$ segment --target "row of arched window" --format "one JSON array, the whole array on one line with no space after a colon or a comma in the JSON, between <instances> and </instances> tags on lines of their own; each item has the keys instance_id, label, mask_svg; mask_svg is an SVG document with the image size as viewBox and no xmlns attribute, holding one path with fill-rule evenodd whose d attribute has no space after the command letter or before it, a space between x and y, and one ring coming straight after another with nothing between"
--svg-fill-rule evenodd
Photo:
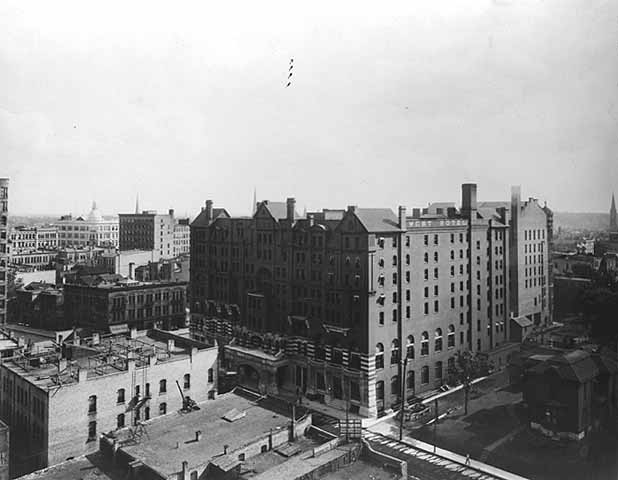
<instances>
[{"instance_id":1,"label":"row of arched window","mask_svg":"<svg viewBox=\"0 0 618 480\"><path fill-rule=\"evenodd\" d=\"M391 377L391 396L399 397L401 393L401 389L399 381L399 376L397 375ZM445 376L444 366L442 361L437 361L434 366L434 374L433 379L441 381ZM423 366L420 370L420 382L422 386L430 383L430 366ZM415 383L416 379L414 370L409 370L406 374L406 390L415 390ZM377 400L384 400L384 382L379 380L376 384L376 396ZM448 361L449 366L454 362L454 358L450 357Z\"/></svg>"},{"instance_id":2,"label":"row of arched window","mask_svg":"<svg viewBox=\"0 0 618 480\"><path fill-rule=\"evenodd\" d=\"M384 357L385 349L383 343L377 343L375 351L375 365L376 369L384 368ZM400 347L398 339L394 339L391 344L391 349L390 364L397 364L400 359ZM441 328L436 328L434 335L434 351L439 352L443 350L443 332ZM413 335L407 336L406 353L406 358L411 359L415 359L415 340ZM420 356L429 355L429 334L425 330L421 335L421 340L420 345L421 349ZM447 348L451 348L455 347L455 328L453 324L448 326L447 338Z\"/></svg>"}]
</instances>

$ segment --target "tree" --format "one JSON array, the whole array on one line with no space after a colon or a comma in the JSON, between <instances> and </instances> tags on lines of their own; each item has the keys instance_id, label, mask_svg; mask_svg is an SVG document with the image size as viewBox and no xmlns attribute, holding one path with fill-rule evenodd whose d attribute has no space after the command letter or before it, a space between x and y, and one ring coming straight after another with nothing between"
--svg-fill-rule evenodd
<instances>
[{"instance_id":1,"label":"tree","mask_svg":"<svg viewBox=\"0 0 618 480\"><path fill-rule=\"evenodd\" d=\"M471 384L474 379L488 374L492 367L492 365L485 354L474 354L469 351L457 352L453 362L450 362L447 372L450 384L462 384L464 392L464 414L468 415L468 403Z\"/></svg>"},{"instance_id":2,"label":"tree","mask_svg":"<svg viewBox=\"0 0 618 480\"><path fill-rule=\"evenodd\" d=\"M582 309L586 320L589 324L591 328L591 335L596 341L602 344L613 344L618 338L618 293L607 288L601 288L597 287L586 290L582 296Z\"/></svg>"}]
</instances>

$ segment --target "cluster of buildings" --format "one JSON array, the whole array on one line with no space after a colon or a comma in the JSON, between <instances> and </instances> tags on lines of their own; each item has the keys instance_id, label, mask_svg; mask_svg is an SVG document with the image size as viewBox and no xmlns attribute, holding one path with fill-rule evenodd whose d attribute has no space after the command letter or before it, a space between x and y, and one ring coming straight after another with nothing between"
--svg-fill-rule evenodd
<instances>
[{"instance_id":1,"label":"cluster of buildings","mask_svg":"<svg viewBox=\"0 0 618 480\"><path fill-rule=\"evenodd\" d=\"M444 384L456 351L469 350L488 355L496 365L505 365L515 345L514 331L523 323L538 327L552 322L552 212L535 199L522 200L519 188L513 187L511 201L479 202L475 183L462 185L461 208L451 203L435 203L423 208L397 210L355 207L309 212L304 219L297 214L293 197L284 203L260 201L253 216L234 218L209 200L191 225L191 298L192 334L197 338L215 338L225 345L221 362L227 371L236 373L238 383L270 394L290 392L371 418Z\"/></svg>"},{"instance_id":2,"label":"cluster of buildings","mask_svg":"<svg viewBox=\"0 0 618 480\"><path fill-rule=\"evenodd\" d=\"M612 196L608 229L603 232L597 232L596 237L580 239L575 248L565 251L555 251L552 255L552 266L555 288L555 309L560 319L567 319L582 314L582 295L588 290L596 286L603 285L608 288L616 288L618 284L618 226L616 206L614 196Z\"/></svg>"},{"instance_id":3,"label":"cluster of buildings","mask_svg":"<svg viewBox=\"0 0 618 480\"><path fill-rule=\"evenodd\" d=\"M302 401L319 402L330 411L347 412L359 427L361 418L374 418L444 388L457 352L471 351L486 358L499 368L509 365L513 381L521 383L532 427L550 435L579 439L599 413L618 405L618 363L614 355L596 350L538 350L521 353L528 339L555 329L554 284L573 263L553 254L553 212L534 198L522 199L519 187L512 187L510 200L479 201L476 184L463 184L460 205L442 201L423 208L362 208L355 206L298 214L294 197L282 202L261 201L251 217L234 217L208 200L193 221L151 211L120 214L117 221L101 217L95 205L87 218L63 218L57 226L8 229L6 201L0 216L1 275L19 255L54 253L55 280L29 282L16 290L11 324L0 325L0 420L11 427L11 476L30 473L28 479L82 478L85 470L96 472L96 478L174 479L221 478L309 478L327 468L335 470L368 452L359 442L341 446L342 440L315 426ZM0 203L8 197L8 189L0 191Z\"/></svg>"},{"instance_id":4,"label":"cluster of buildings","mask_svg":"<svg viewBox=\"0 0 618 480\"><path fill-rule=\"evenodd\" d=\"M75 218L70 215L63 216L52 225L38 226L16 226L11 228L7 234L10 263L16 267L34 270L44 270L52 267L58 253L66 251L83 252L98 248L116 251L151 251L150 261L180 257L189 253L189 220L185 218L176 218L172 209L166 214L158 214L153 211L136 212L132 214L121 214L117 217L103 217L94 201L89 215Z\"/></svg>"}]
</instances>

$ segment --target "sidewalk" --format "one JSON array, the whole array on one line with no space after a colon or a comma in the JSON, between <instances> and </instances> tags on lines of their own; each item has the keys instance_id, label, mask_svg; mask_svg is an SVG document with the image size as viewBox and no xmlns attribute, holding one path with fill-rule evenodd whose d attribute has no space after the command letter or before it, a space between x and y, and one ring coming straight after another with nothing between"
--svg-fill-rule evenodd
<instances>
[{"instance_id":1,"label":"sidewalk","mask_svg":"<svg viewBox=\"0 0 618 480\"><path fill-rule=\"evenodd\" d=\"M476 460L472 459L466 465L466 457L421 441L404 434L401 443L405 444L409 446L443 458L494 477L505 480L529 480L523 477ZM397 428L391 425L382 423L383 424L377 424L367 430L371 432L379 434L397 441L399 432Z\"/></svg>"},{"instance_id":2,"label":"sidewalk","mask_svg":"<svg viewBox=\"0 0 618 480\"><path fill-rule=\"evenodd\" d=\"M302 397L302 402L300 406L321 414L343 420L346 418L346 412L327 405L320 402L310 400L305 397ZM288 402L293 403L297 400L296 394L285 392L281 392L275 397ZM348 419L363 419L363 417L353 413L348 413Z\"/></svg>"},{"instance_id":3,"label":"sidewalk","mask_svg":"<svg viewBox=\"0 0 618 480\"><path fill-rule=\"evenodd\" d=\"M394 411L379 418L363 419L362 424L363 428L371 429L375 425L384 422L393 418L397 415L398 411ZM444 392L440 392L424 399L420 402L426 405L431 405L435 400L449 395L459 391L463 389L463 385L458 385L460 386L453 387L448 390ZM472 381L471 384L472 385L487 379L491 376L483 376L485 377L480 377Z\"/></svg>"}]
</instances>

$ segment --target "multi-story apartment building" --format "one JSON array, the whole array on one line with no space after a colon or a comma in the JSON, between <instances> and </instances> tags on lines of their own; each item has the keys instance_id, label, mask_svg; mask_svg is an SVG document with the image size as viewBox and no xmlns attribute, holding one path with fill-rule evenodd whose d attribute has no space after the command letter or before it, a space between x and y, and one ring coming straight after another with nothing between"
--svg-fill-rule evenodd
<instances>
[{"instance_id":1,"label":"multi-story apartment building","mask_svg":"<svg viewBox=\"0 0 618 480\"><path fill-rule=\"evenodd\" d=\"M0 178L0 325L6 323L7 301L7 278L9 258L9 253L8 242L9 238L8 213L8 194L9 178Z\"/></svg>"},{"instance_id":2,"label":"multi-story apartment building","mask_svg":"<svg viewBox=\"0 0 618 480\"><path fill-rule=\"evenodd\" d=\"M58 230L58 246L63 247L111 246L118 247L119 229L119 224L118 219L106 219L102 216L97 207L96 202L93 202L92 209L86 218L80 216L74 219L71 215L62 216L55 224Z\"/></svg>"},{"instance_id":3,"label":"multi-story apartment building","mask_svg":"<svg viewBox=\"0 0 618 480\"><path fill-rule=\"evenodd\" d=\"M187 252L189 248L190 227L188 225L188 219L177 219L174 215L174 210L170 209L167 214L159 214L155 211L143 211L142 213L120 214L120 250L153 250L155 255L154 261L164 258L171 258Z\"/></svg>"},{"instance_id":4,"label":"multi-story apartment building","mask_svg":"<svg viewBox=\"0 0 618 480\"><path fill-rule=\"evenodd\" d=\"M16 226L10 230L10 249L11 255L22 253L27 253L42 250L54 250L58 248L58 236L57 227L53 226Z\"/></svg>"},{"instance_id":5,"label":"multi-story apartment building","mask_svg":"<svg viewBox=\"0 0 618 480\"><path fill-rule=\"evenodd\" d=\"M131 331L121 335L98 335L81 339L75 334L64 340L60 353L53 349L37 353L31 352L4 360L0 366L0 381L2 392L0 413L2 420L10 426L12 434L11 457L12 474L17 476L99 450L99 434L131 426L131 433L138 435L144 431L143 421L181 409L186 396L198 402L216 398L217 347L158 330L143 332Z\"/></svg>"},{"instance_id":6,"label":"multi-story apartment building","mask_svg":"<svg viewBox=\"0 0 618 480\"><path fill-rule=\"evenodd\" d=\"M64 284L64 306L66 321L69 325L86 326L105 331L122 325L140 329L157 328L171 329L186 326L187 290L188 282L140 282L112 274L82 276L73 283Z\"/></svg>"}]
</instances>

